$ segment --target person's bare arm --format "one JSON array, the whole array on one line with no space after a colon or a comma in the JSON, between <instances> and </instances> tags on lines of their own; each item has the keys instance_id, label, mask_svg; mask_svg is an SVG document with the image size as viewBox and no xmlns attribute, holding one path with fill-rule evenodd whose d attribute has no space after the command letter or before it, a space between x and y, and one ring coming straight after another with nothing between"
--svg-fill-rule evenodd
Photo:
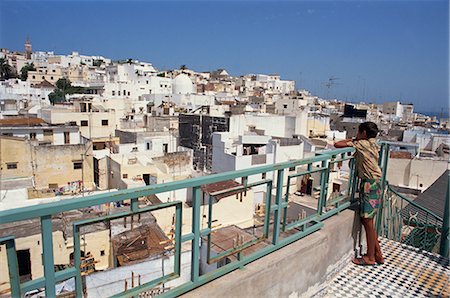
<instances>
[{"instance_id":1,"label":"person's bare arm","mask_svg":"<svg viewBox=\"0 0 450 298\"><path fill-rule=\"evenodd\" d=\"M354 141L351 139L348 139L344 140L338 141L334 143L334 147L339 148L351 147L348 144L348 143Z\"/></svg>"}]
</instances>

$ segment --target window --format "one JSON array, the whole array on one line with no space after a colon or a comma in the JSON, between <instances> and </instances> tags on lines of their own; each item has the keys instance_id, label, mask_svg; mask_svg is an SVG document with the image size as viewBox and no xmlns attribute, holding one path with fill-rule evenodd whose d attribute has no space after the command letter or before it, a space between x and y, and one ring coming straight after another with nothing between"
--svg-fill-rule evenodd
<instances>
[{"instance_id":1,"label":"window","mask_svg":"<svg viewBox=\"0 0 450 298\"><path fill-rule=\"evenodd\" d=\"M86 120L81 120L80 123L81 126L88 126L88 121Z\"/></svg>"},{"instance_id":2,"label":"window","mask_svg":"<svg viewBox=\"0 0 450 298\"><path fill-rule=\"evenodd\" d=\"M124 174L122 175L123 179L124 179L128 178L128 174Z\"/></svg>"},{"instance_id":3,"label":"window","mask_svg":"<svg viewBox=\"0 0 450 298\"><path fill-rule=\"evenodd\" d=\"M52 80L55 78L52 76L49 78Z\"/></svg>"},{"instance_id":4,"label":"window","mask_svg":"<svg viewBox=\"0 0 450 298\"><path fill-rule=\"evenodd\" d=\"M29 135L31 140L35 140L36 138L36 133L30 133Z\"/></svg>"},{"instance_id":5,"label":"window","mask_svg":"<svg viewBox=\"0 0 450 298\"><path fill-rule=\"evenodd\" d=\"M101 124L102 122L102 126L108 126L108 120L102 120Z\"/></svg>"},{"instance_id":6,"label":"window","mask_svg":"<svg viewBox=\"0 0 450 298\"><path fill-rule=\"evenodd\" d=\"M119 92L118 90L118 96L122 95L121 94L120 90Z\"/></svg>"},{"instance_id":7,"label":"window","mask_svg":"<svg viewBox=\"0 0 450 298\"><path fill-rule=\"evenodd\" d=\"M42 79L45 79L45 76L42 76Z\"/></svg>"},{"instance_id":8,"label":"window","mask_svg":"<svg viewBox=\"0 0 450 298\"><path fill-rule=\"evenodd\" d=\"M34 74L32 77L34 80L36 78Z\"/></svg>"},{"instance_id":9,"label":"window","mask_svg":"<svg viewBox=\"0 0 450 298\"><path fill-rule=\"evenodd\" d=\"M285 109L287 109L288 105L286 104L284 104L283 107Z\"/></svg>"},{"instance_id":10,"label":"window","mask_svg":"<svg viewBox=\"0 0 450 298\"><path fill-rule=\"evenodd\" d=\"M105 256L105 251L103 250L101 250L100 253L101 256Z\"/></svg>"},{"instance_id":11,"label":"window","mask_svg":"<svg viewBox=\"0 0 450 298\"><path fill-rule=\"evenodd\" d=\"M52 72L55 72L55 69L53 69Z\"/></svg>"},{"instance_id":12,"label":"window","mask_svg":"<svg viewBox=\"0 0 450 298\"><path fill-rule=\"evenodd\" d=\"M64 132L64 144L70 144L70 133L68 132Z\"/></svg>"},{"instance_id":13,"label":"window","mask_svg":"<svg viewBox=\"0 0 450 298\"><path fill-rule=\"evenodd\" d=\"M146 148L147 150L151 150L152 148L151 144L152 145L149 141L147 144L146 142Z\"/></svg>"},{"instance_id":14,"label":"window","mask_svg":"<svg viewBox=\"0 0 450 298\"><path fill-rule=\"evenodd\" d=\"M266 179L266 173L262 173L262 179Z\"/></svg>"},{"instance_id":15,"label":"window","mask_svg":"<svg viewBox=\"0 0 450 298\"><path fill-rule=\"evenodd\" d=\"M112 94L112 96L115 96L115 91L113 89Z\"/></svg>"},{"instance_id":16,"label":"window","mask_svg":"<svg viewBox=\"0 0 450 298\"><path fill-rule=\"evenodd\" d=\"M128 91L128 95L129 97L131 93L129 92L131 91Z\"/></svg>"},{"instance_id":17,"label":"window","mask_svg":"<svg viewBox=\"0 0 450 298\"><path fill-rule=\"evenodd\" d=\"M51 130L44 130L43 132L44 136L52 136L53 135L53 131Z\"/></svg>"},{"instance_id":18,"label":"window","mask_svg":"<svg viewBox=\"0 0 450 298\"><path fill-rule=\"evenodd\" d=\"M7 163L7 169L17 169L17 164L19 163L15 162L12 162L14 163Z\"/></svg>"},{"instance_id":19,"label":"window","mask_svg":"<svg viewBox=\"0 0 450 298\"><path fill-rule=\"evenodd\" d=\"M290 172L294 172L296 169L296 167L290 167L289 170Z\"/></svg>"},{"instance_id":20,"label":"window","mask_svg":"<svg viewBox=\"0 0 450 298\"><path fill-rule=\"evenodd\" d=\"M74 170L78 169L82 169L82 161L74 161L73 164L73 168Z\"/></svg>"}]
</instances>

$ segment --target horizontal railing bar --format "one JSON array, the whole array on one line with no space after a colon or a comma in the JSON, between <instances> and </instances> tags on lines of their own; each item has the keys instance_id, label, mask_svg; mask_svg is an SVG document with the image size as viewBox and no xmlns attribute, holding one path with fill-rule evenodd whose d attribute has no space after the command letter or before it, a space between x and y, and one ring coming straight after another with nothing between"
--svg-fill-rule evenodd
<instances>
[{"instance_id":1,"label":"horizontal railing bar","mask_svg":"<svg viewBox=\"0 0 450 298\"><path fill-rule=\"evenodd\" d=\"M340 202L348 198L348 195L341 195L333 199L326 202L326 207L328 207L335 204Z\"/></svg>"},{"instance_id":2,"label":"horizontal railing bar","mask_svg":"<svg viewBox=\"0 0 450 298\"><path fill-rule=\"evenodd\" d=\"M212 258L208 260L207 261L208 265L219 261L225 257L235 254L244 250L256 244L264 241L265 239L264 237L260 237L252 240L241 245L237 245L237 246L230 249L222 252L218 254Z\"/></svg>"},{"instance_id":3,"label":"horizontal railing bar","mask_svg":"<svg viewBox=\"0 0 450 298\"><path fill-rule=\"evenodd\" d=\"M346 152L353 152L354 148L345 148L345 150L339 149L327 152L317 156L304 159L257 167L236 171L215 174L161 184L123 190L79 198L63 200L55 202L12 209L0 212L0 224L23 220L50 215L66 211L90 207L96 205L142 197L154 194L177 190L187 188L198 187L202 185L263 173L322 161L330 159L330 155Z\"/></svg>"},{"instance_id":4,"label":"horizontal railing bar","mask_svg":"<svg viewBox=\"0 0 450 298\"><path fill-rule=\"evenodd\" d=\"M160 284L165 283L171 280L175 279L179 277L178 275L174 273L170 273L145 284L132 288L124 292L112 296L110 296L115 298L124 297L138 297L139 294L145 291L153 289L155 287Z\"/></svg>"},{"instance_id":5,"label":"horizontal railing bar","mask_svg":"<svg viewBox=\"0 0 450 298\"><path fill-rule=\"evenodd\" d=\"M276 204L274 204L270 206L270 211L272 211L270 212L275 211L279 209L279 206ZM280 202L280 208L280 209L288 206L288 202Z\"/></svg>"},{"instance_id":6,"label":"horizontal railing bar","mask_svg":"<svg viewBox=\"0 0 450 298\"><path fill-rule=\"evenodd\" d=\"M190 232L191 233L188 233L184 235L182 235L181 240L181 242L185 242L192 241L194 238L194 234Z\"/></svg>"},{"instance_id":7,"label":"horizontal railing bar","mask_svg":"<svg viewBox=\"0 0 450 298\"><path fill-rule=\"evenodd\" d=\"M328 168L326 167L322 167L318 168L315 168L309 171L305 171L298 173L296 173L288 175L289 178L294 178L299 176L303 176L304 175L313 173L325 170Z\"/></svg>"},{"instance_id":8,"label":"horizontal railing bar","mask_svg":"<svg viewBox=\"0 0 450 298\"><path fill-rule=\"evenodd\" d=\"M179 204L182 204L181 201L173 201L171 202L161 203L161 204L142 207L134 211L131 211L133 210L112 214L103 216L74 222L74 225L81 226L92 224L100 222L107 220L113 220L118 219L124 217L130 216L147 212L155 211L166 208L173 207L174 207Z\"/></svg>"},{"instance_id":9,"label":"horizontal railing bar","mask_svg":"<svg viewBox=\"0 0 450 298\"><path fill-rule=\"evenodd\" d=\"M11 235L7 235L9 236L1 237L0 240L0 245L2 245L9 241L14 241L15 237Z\"/></svg>"},{"instance_id":10,"label":"horizontal railing bar","mask_svg":"<svg viewBox=\"0 0 450 298\"><path fill-rule=\"evenodd\" d=\"M317 213L314 214L301 220L298 220L294 222L292 222L286 225L286 229L289 230L302 226L306 224L314 221L317 222L321 222Z\"/></svg>"},{"instance_id":11,"label":"horizontal railing bar","mask_svg":"<svg viewBox=\"0 0 450 298\"><path fill-rule=\"evenodd\" d=\"M352 147L348 147L344 148L331 149L316 151L316 154L319 155L325 155L334 156L339 155L344 153L353 152L354 152L354 148ZM351 149L353 150L348 150Z\"/></svg>"},{"instance_id":12,"label":"horizontal railing bar","mask_svg":"<svg viewBox=\"0 0 450 298\"><path fill-rule=\"evenodd\" d=\"M252 187L256 187L257 186L266 184L272 181L271 179L265 179L257 182L251 183L246 185L242 185L234 187L224 190L211 193L210 194L212 197L237 191L248 189Z\"/></svg>"},{"instance_id":13,"label":"horizontal railing bar","mask_svg":"<svg viewBox=\"0 0 450 298\"><path fill-rule=\"evenodd\" d=\"M330 163L336 163L345 161L354 159L354 157L353 156L349 156L347 157L336 159L332 159L331 158Z\"/></svg>"},{"instance_id":14,"label":"horizontal railing bar","mask_svg":"<svg viewBox=\"0 0 450 298\"><path fill-rule=\"evenodd\" d=\"M28 281L25 282L20 285L21 291L23 293L42 288L46 287L45 286L45 277L42 277ZM77 274L77 272L76 268L72 267L66 269L55 272L55 280L56 282L60 282L69 279L73 277Z\"/></svg>"},{"instance_id":15,"label":"horizontal railing bar","mask_svg":"<svg viewBox=\"0 0 450 298\"><path fill-rule=\"evenodd\" d=\"M346 202L331 210L326 212L319 216L319 218L321 221L326 219L348 208L351 204L350 202Z\"/></svg>"},{"instance_id":16,"label":"horizontal railing bar","mask_svg":"<svg viewBox=\"0 0 450 298\"><path fill-rule=\"evenodd\" d=\"M28 281L25 282L20 285L21 291L23 293L45 287L45 280L44 276L39 278Z\"/></svg>"}]
</instances>

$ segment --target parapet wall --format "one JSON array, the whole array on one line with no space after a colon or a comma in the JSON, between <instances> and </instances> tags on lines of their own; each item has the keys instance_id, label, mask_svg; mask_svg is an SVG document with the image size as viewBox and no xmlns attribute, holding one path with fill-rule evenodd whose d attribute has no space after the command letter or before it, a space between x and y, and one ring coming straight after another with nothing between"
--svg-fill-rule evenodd
<instances>
[{"instance_id":1,"label":"parapet wall","mask_svg":"<svg viewBox=\"0 0 450 298\"><path fill-rule=\"evenodd\" d=\"M322 229L279 250L245 266L245 268L234 271L186 294L182 297L289 297L310 297L318 294L326 283L348 263L353 255L353 239L354 211L347 210L326 220Z\"/></svg>"}]
</instances>

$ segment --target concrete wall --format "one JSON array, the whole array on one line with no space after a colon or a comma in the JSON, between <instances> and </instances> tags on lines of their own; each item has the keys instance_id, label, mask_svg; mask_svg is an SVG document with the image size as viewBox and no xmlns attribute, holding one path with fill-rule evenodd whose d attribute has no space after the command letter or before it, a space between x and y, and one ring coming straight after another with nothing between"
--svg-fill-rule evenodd
<instances>
[{"instance_id":1,"label":"concrete wall","mask_svg":"<svg viewBox=\"0 0 450 298\"><path fill-rule=\"evenodd\" d=\"M70 182L83 180L85 189L93 189L93 163L92 150L86 150L90 145L62 145L56 146L48 145L46 146L34 146L35 171L36 187L38 188L48 188L50 184L58 184L59 186L63 186ZM83 169L74 169L74 162L78 162L83 161ZM82 159L82 153L84 157Z\"/></svg>"},{"instance_id":2,"label":"concrete wall","mask_svg":"<svg viewBox=\"0 0 450 298\"><path fill-rule=\"evenodd\" d=\"M404 159L390 158L388 164L387 179L391 185L411 187L424 190L430 186L436 179L442 175L449 165L447 160L417 159Z\"/></svg>"},{"instance_id":3,"label":"concrete wall","mask_svg":"<svg viewBox=\"0 0 450 298\"><path fill-rule=\"evenodd\" d=\"M238 270L217 279L182 296L183 297L307 297L313 296L319 292L323 284L348 263L353 252L353 240L352 236L354 213L348 210L338 215L326 220L324 228L275 252L253 262L245 266L244 270Z\"/></svg>"},{"instance_id":4,"label":"concrete wall","mask_svg":"<svg viewBox=\"0 0 450 298\"><path fill-rule=\"evenodd\" d=\"M117 127L115 111L113 110L106 112L78 112L67 109L52 109L50 110L42 110L42 118L47 122L53 124L63 124L69 122L75 122L79 127L80 134L87 138L96 138L114 136ZM81 126L81 121L87 121L88 126ZM103 125L102 120L108 120L108 125Z\"/></svg>"},{"instance_id":5,"label":"concrete wall","mask_svg":"<svg viewBox=\"0 0 450 298\"><path fill-rule=\"evenodd\" d=\"M32 172L31 167L30 156L31 146L27 142L22 139L14 137L0 137L0 147L1 157L0 164L1 178L3 179L23 177L30 177ZM8 169L8 164L15 164L16 162L17 168L13 169L13 168Z\"/></svg>"},{"instance_id":6,"label":"concrete wall","mask_svg":"<svg viewBox=\"0 0 450 298\"><path fill-rule=\"evenodd\" d=\"M34 180L34 184L37 189L44 189L49 188L49 184L56 184L60 187L64 186L71 182L83 180L85 188L92 189L93 185L93 165L92 150L86 150L90 144L82 145L45 145L35 146L27 140L13 137L2 137L0 140L0 148L2 153L1 166L1 175L2 179L25 177L32 177ZM83 162L83 178L81 173L82 169L74 169L74 162L82 162L82 154L84 155ZM17 163L17 169L8 169L8 163Z\"/></svg>"}]
</instances>

